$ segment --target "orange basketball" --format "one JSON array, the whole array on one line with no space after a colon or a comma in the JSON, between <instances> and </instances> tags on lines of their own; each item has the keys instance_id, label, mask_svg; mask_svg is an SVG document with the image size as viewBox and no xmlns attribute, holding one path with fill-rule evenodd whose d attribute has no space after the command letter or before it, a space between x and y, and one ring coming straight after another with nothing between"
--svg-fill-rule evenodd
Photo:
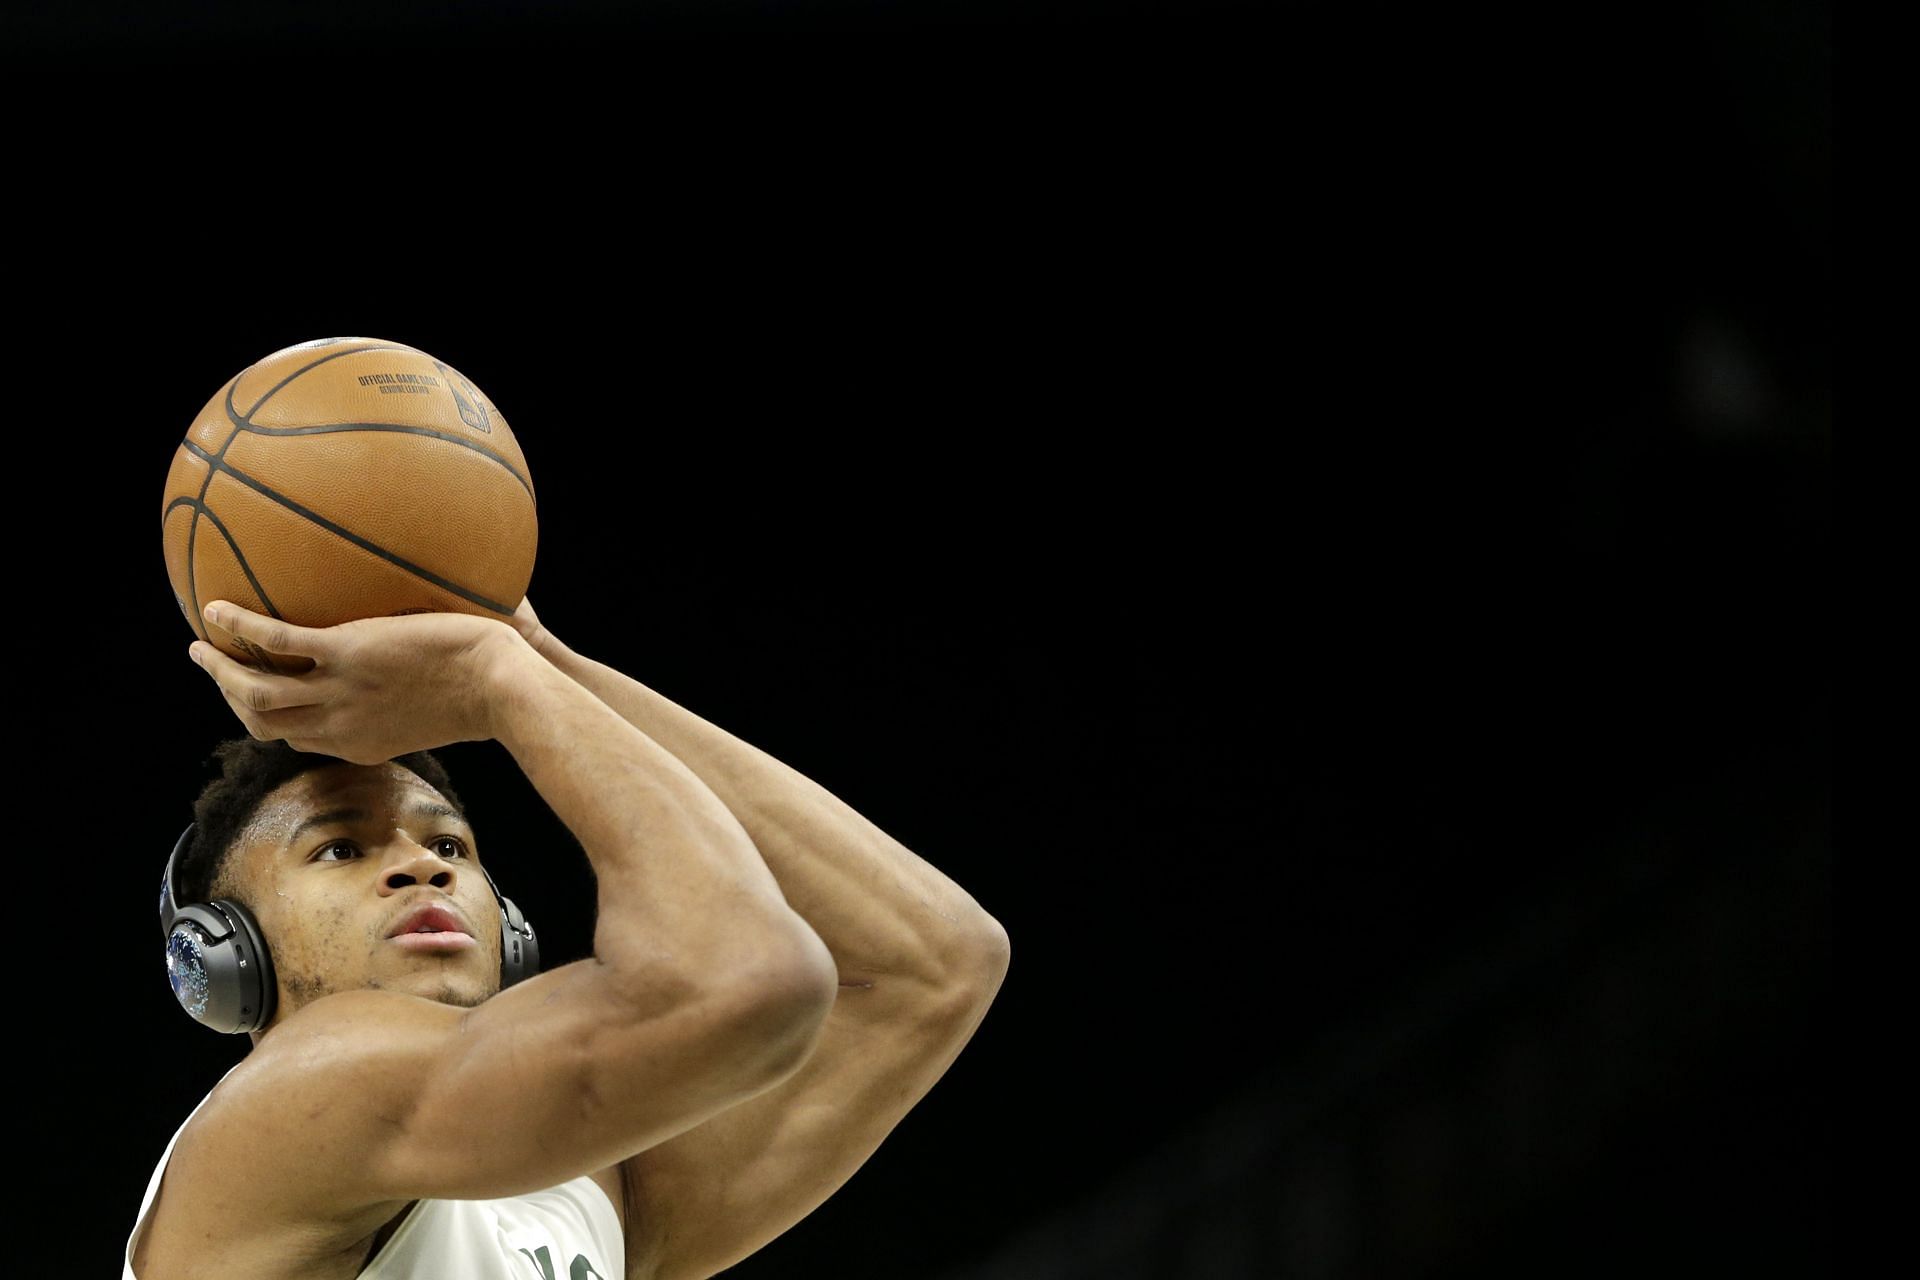
<instances>
[{"instance_id":1,"label":"orange basketball","mask_svg":"<svg viewBox=\"0 0 1920 1280\"><path fill-rule=\"evenodd\" d=\"M174 597L196 634L241 661L292 674L312 668L309 659L277 657L203 620L203 605L222 598L298 625L325 627L360 618L445 610L508 620L531 583L537 539L535 494L525 459L505 419L483 393L451 366L405 344L368 338L334 338L305 343L270 354L230 380L194 419L168 470L162 512L164 557Z\"/></svg>"}]
</instances>

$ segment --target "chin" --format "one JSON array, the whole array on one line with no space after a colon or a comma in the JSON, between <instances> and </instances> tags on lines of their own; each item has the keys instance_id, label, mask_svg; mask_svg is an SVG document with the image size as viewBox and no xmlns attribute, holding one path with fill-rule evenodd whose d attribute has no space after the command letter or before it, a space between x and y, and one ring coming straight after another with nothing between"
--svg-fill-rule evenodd
<instances>
[{"instance_id":1,"label":"chin","mask_svg":"<svg viewBox=\"0 0 1920 1280\"><path fill-rule=\"evenodd\" d=\"M491 997L492 991L475 988L469 985L447 982L439 985L435 988L419 993L425 998L439 1003L460 1007L476 1007Z\"/></svg>"}]
</instances>

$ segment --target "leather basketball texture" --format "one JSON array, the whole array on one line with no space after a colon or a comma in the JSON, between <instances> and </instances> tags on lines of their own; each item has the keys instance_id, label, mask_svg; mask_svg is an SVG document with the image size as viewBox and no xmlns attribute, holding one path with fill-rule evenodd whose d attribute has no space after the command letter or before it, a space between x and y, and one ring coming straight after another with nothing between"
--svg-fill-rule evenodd
<instances>
[{"instance_id":1,"label":"leather basketball texture","mask_svg":"<svg viewBox=\"0 0 1920 1280\"><path fill-rule=\"evenodd\" d=\"M446 610L509 620L530 585L537 543L536 497L525 459L507 422L488 397L450 365L406 344L370 338L333 338L288 347L253 364L220 389L192 422L168 469L162 512L164 559L175 600L196 634L241 661L288 673L311 669L311 660L278 658L204 620L201 609L219 598L301 626L324 627L361 618Z\"/></svg>"}]
</instances>

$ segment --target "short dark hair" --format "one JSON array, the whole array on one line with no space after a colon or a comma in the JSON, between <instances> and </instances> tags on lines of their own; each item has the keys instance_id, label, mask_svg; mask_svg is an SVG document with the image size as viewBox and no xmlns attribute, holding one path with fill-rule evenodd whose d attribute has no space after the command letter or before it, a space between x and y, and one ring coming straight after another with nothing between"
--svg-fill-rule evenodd
<instances>
[{"instance_id":1,"label":"short dark hair","mask_svg":"<svg viewBox=\"0 0 1920 1280\"><path fill-rule=\"evenodd\" d=\"M293 749L283 740L266 740L244 737L220 742L207 762L218 759L222 775L206 783L194 803L194 832L175 869L180 904L210 901L215 896L236 897L237 885L223 881L236 839L252 819L266 795L291 778L314 769L349 763L336 757ZM430 751L419 751L396 757L391 762L408 769L438 791L465 820L464 806L452 787L446 769Z\"/></svg>"}]
</instances>

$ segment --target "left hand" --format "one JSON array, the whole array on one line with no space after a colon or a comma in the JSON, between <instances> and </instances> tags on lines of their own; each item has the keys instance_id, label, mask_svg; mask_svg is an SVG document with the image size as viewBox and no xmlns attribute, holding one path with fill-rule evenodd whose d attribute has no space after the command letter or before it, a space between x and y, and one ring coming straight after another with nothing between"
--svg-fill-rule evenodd
<instances>
[{"instance_id":1,"label":"left hand","mask_svg":"<svg viewBox=\"0 0 1920 1280\"><path fill-rule=\"evenodd\" d=\"M229 601L214 601L203 611L207 623L244 642L247 651L277 655L274 667L244 665L213 644L197 639L188 647L252 737L261 741L284 740L294 750L333 756L356 764L375 764L416 751L492 737L506 655L523 641L503 620L449 612L373 617L322 628L300 626L254 612ZM311 664L296 675L281 670L291 659Z\"/></svg>"}]
</instances>

